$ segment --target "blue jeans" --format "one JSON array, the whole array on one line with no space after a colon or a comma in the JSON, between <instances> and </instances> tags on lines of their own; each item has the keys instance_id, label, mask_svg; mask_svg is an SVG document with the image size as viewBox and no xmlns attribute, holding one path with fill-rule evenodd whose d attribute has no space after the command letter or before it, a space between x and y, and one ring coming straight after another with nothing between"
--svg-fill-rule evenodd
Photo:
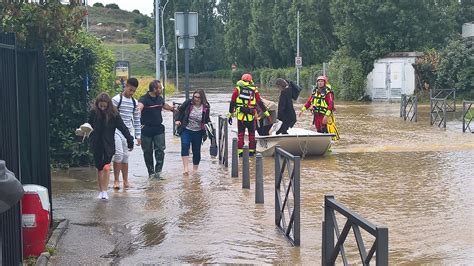
<instances>
[{"instance_id":1,"label":"blue jeans","mask_svg":"<svg viewBox=\"0 0 474 266\"><path fill-rule=\"evenodd\" d=\"M203 131L192 131L185 128L181 134L181 156L189 156L189 152L190 146L192 147L193 159L193 165L199 165L201 158L201 147L203 135Z\"/></svg>"}]
</instances>

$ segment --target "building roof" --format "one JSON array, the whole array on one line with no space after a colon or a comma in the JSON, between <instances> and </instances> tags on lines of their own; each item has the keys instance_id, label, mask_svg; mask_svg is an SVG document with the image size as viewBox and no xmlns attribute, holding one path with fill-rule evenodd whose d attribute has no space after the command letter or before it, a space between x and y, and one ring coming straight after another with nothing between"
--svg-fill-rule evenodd
<instances>
[{"instance_id":1,"label":"building roof","mask_svg":"<svg viewBox=\"0 0 474 266\"><path fill-rule=\"evenodd\" d=\"M422 52L393 52L384 56L385 58L388 57L419 57L424 55L424 53Z\"/></svg>"}]
</instances>

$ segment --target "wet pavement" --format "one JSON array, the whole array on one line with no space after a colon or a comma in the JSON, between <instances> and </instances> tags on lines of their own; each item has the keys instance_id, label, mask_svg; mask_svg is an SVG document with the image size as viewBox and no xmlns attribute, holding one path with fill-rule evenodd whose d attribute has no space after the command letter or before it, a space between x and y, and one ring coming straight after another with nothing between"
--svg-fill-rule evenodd
<instances>
[{"instance_id":1,"label":"wet pavement","mask_svg":"<svg viewBox=\"0 0 474 266\"><path fill-rule=\"evenodd\" d=\"M198 173L183 177L180 153L180 139L171 135L171 113L164 114L167 144L163 180L148 179L140 147L135 147L130 156L130 189L117 191L109 190L110 201L105 202L97 199L97 181L94 167L53 171L53 212L70 220L70 226L60 241L56 256L51 261L52 265L113 264L126 265L200 263L293 264L320 264L322 209L324 195L329 194L376 225L383 225L389 227L389 255L391 264L468 264L474 261L474 231L470 228L474 217L474 134L461 133L462 124L458 116L450 118L447 130L429 126L429 105L420 105L419 123L406 122L399 118L399 103L342 103L337 103L337 120L342 139L333 145L333 152L323 157L304 158L301 163L301 246L296 248L289 244L274 225L274 158L264 158L265 204L255 205L254 162L251 163L251 190L242 190L241 178L230 178L230 171L209 156L209 141L203 145L203 159ZM211 105L211 118L217 126L217 114L226 114L231 85L211 88L206 84L197 84L206 88ZM351 233L346 248L353 264L358 262L354 238ZM309 114L297 122L297 127L311 128ZM275 101L277 94L272 90L262 90L262 95ZM168 97L167 102L184 100L182 95ZM299 109L303 99L294 105ZM338 226L344 226L342 218Z\"/></svg>"}]
</instances>

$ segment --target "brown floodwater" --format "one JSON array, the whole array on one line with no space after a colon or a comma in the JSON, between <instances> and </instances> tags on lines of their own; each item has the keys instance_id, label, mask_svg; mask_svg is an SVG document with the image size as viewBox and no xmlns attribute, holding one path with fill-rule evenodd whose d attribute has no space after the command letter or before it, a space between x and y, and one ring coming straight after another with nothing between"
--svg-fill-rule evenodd
<instances>
[{"instance_id":1,"label":"brown floodwater","mask_svg":"<svg viewBox=\"0 0 474 266\"><path fill-rule=\"evenodd\" d=\"M163 181L148 180L140 147L133 150L130 160L130 176L132 187L125 191L110 192L111 199L107 202L96 200L97 184L94 168L81 168L53 172L53 204L56 212L70 219L72 224L97 228L110 236L114 249L102 256L122 265L156 263L261 263L321 264L321 225L323 218L323 201L326 194L334 195L336 199L374 224L389 227L389 260L391 264L470 264L474 259L474 231L471 227L474 219L474 134L463 133L459 113L450 115L446 130L429 124L429 105L419 105L418 123L404 121L399 116L399 103L378 103L336 102L336 117L341 139L332 145L332 152L322 157L306 157L301 162L301 247L292 247L274 226L274 162L272 157L264 158L265 204L255 205L255 167L251 161L251 190L242 190L241 178L230 178L230 170L220 165L216 159L209 156L209 142L203 144L203 156L199 173L185 177L181 174L180 139L171 135L171 113L164 113L167 144ZM231 92L231 84L195 82L193 86L206 88L211 107L212 119L217 126L217 115L226 113ZM352 231L345 246L351 263L360 264ZM265 98L276 101L279 94L273 89L261 89ZM310 115L305 115L295 126L311 129ZM166 98L166 102L183 101L183 93ZM302 92L302 97L294 105L298 110L309 92ZM338 223L341 231L345 220L338 216ZM365 234L367 248L374 241Z\"/></svg>"}]
</instances>

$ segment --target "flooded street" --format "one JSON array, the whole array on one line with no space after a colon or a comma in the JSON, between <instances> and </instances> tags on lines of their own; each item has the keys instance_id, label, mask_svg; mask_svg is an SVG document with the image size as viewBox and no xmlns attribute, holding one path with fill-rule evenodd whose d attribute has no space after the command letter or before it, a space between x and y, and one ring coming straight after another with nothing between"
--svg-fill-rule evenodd
<instances>
[{"instance_id":1,"label":"flooded street","mask_svg":"<svg viewBox=\"0 0 474 266\"><path fill-rule=\"evenodd\" d=\"M183 177L180 153L180 139L172 135L172 114L164 112L167 144L163 174L166 180L149 180L140 146L133 149L130 158L130 176L131 188L114 192L109 190L110 200L106 202L95 199L98 192L96 173L94 167L53 171L53 206L55 215L63 216L70 220L70 225L59 244L57 254L51 262L55 265L74 264L115 264L128 265L186 263L321 264L321 223L323 219L324 194L334 195L336 199L374 224L389 227L389 264L468 264L474 262L474 231L471 227L474 216L474 134L463 133L459 114L449 119L446 130L429 124L429 104L419 105L418 123L404 121L399 116L400 103L373 103L337 102L336 120L342 138L332 146L332 152L323 157L308 157L301 160L301 246L297 248L291 246L274 225L274 157L264 157L265 204L255 205L255 171L253 159L251 165L251 190L242 190L241 178L230 178L231 169L218 165L218 160L209 156L209 141L205 142L199 173ZM226 115L231 93L231 84L214 85L194 83L196 87L205 88L211 107L211 119L217 127L217 115ZM352 264L360 264L352 232L345 246ZM297 122L296 127L312 129L310 113ZM268 99L277 101L278 93L272 89L263 89L261 94ZM295 106L297 113L309 92L303 92ZM183 102L183 94L165 98L167 102ZM338 222L341 231L345 221L341 218ZM370 246L373 241L367 240L366 246Z\"/></svg>"}]
</instances>

